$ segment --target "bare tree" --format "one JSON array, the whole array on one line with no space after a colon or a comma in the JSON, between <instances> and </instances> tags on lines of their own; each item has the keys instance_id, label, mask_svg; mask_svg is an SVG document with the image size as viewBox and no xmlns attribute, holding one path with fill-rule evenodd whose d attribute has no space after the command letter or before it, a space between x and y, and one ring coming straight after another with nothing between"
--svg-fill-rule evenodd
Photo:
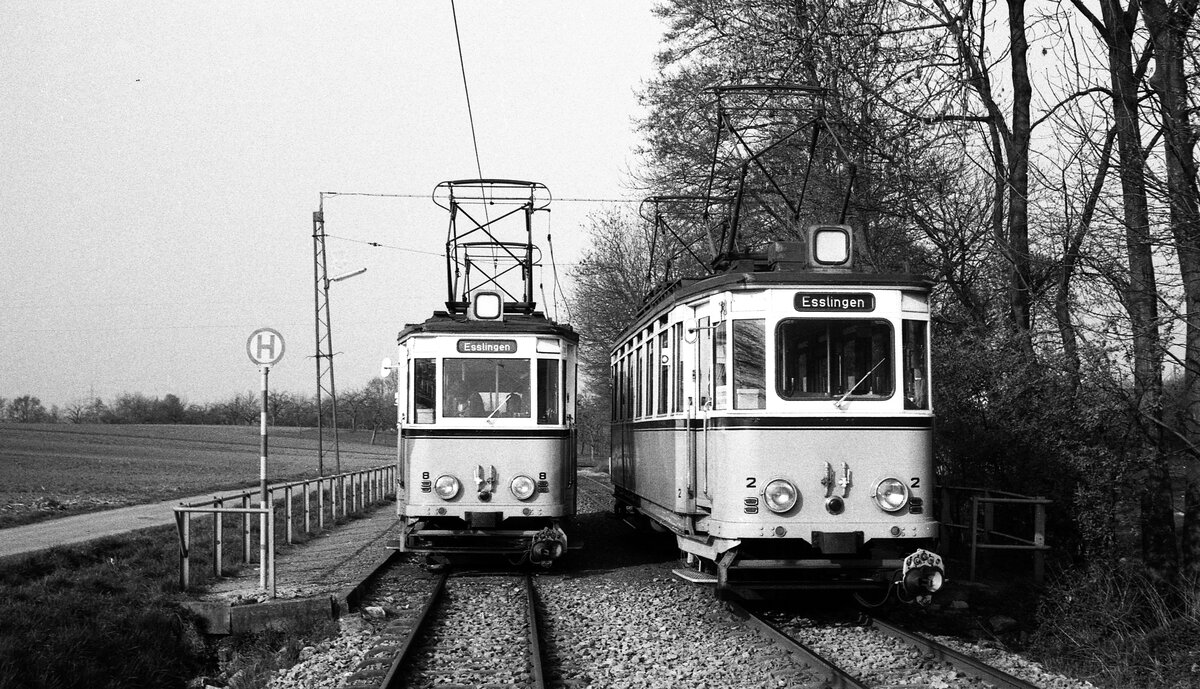
<instances>
[{"instance_id":1,"label":"bare tree","mask_svg":"<svg viewBox=\"0 0 1200 689\"><path fill-rule=\"evenodd\" d=\"M1198 136L1190 120L1192 105L1186 63L1189 36L1197 11L1197 0L1168 3L1164 0L1143 0L1143 13L1154 55L1155 70L1150 85L1158 101L1167 177L1167 201L1184 296L1185 348L1184 363L1182 435L1191 452L1186 475L1182 545L1183 566L1191 577L1200 576L1200 192L1195 151Z\"/></svg>"},{"instance_id":2,"label":"bare tree","mask_svg":"<svg viewBox=\"0 0 1200 689\"><path fill-rule=\"evenodd\" d=\"M1090 22L1105 45L1108 63L1113 123L1117 145L1118 175L1122 192L1127 272L1121 296L1130 321L1133 350L1134 401L1138 423L1144 438L1143 455L1140 459L1143 480L1139 481L1142 515L1143 554L1148 564L1166 578L1173 578L1178 569L1178 556L1175 544L1173 505L1169 466L1163 446L1162 379L1162 348L1159 330L1159 294L1154 258L1139 102L1139 74L1144 68L1144 58L1136 56L1134 38L1140 6L1136 0L1124 8L1118 0L1100 0L1101 16L1097 17L1081 0L1072 0L1073 5Z\"/></svg>"}]
</instances>

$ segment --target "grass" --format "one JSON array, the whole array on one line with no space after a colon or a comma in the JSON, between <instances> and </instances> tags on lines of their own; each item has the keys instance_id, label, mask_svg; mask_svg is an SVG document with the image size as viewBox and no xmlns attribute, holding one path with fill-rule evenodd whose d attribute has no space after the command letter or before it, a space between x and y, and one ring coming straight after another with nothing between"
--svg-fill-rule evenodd
<instances>
[{"instance_id":1,"label":"grass","mask_svg":"<svg viewBox=\"0 0 1200 689\"><path fill-rule=\"evenodd\" d=\"M179 594L171 590L176 577L173 528L166 527L119 538L103 539L81 548L63 548L0 563L0 686L39 689L82 687L181 687L204 667L208 653L195 627L176 604Z\"/></svg>"},{"instance_id":2,"label":"grass","mask_svg":"<svg viewBox=\"0 0 1200 689\"><path fill-rule=\"evenodd\" d=\"M217 490L257 486L260 445L259 427L227 426L0 424L0 527L14 526L67 515L204 494ZM295 480L318 475L316 430L307 428L271 428L269 438L269 476L273 482ZM387 463L395 459L394 434L376 445L368 444L369 432L340 433L340 459L343 472ZM334 459L327 450L325 472L333 473Z\"/></svg>"},{"instance_id":3,"label":"grass","mask_svg":"<svg viewBox=\"0 0 1200 689\"><path fill-rule=\"evenodd\" d=\"M189 597L178 590L177 545L174 527L162 527L100 540L79 547L61 548L0 562L0 686L32 689L171 688L185 687L194 676L215 675L224 668L230 689L246 689L262 685L276 669L294 664L302 647L337 631L331 621L298 628L255 634L242 634L217 640L204 638L192 617L178 604ZM210 571L211 533L199 534L193 550L193 571ZM229 548L227 557L236 559L238 548Z\"/></svg>"},{"instance_id":4,"label":"grass","mask_svg":"<svg viewBox=\"0 0 1200 689\"><path fill-rule=\"evenodd\" d=\"M178 589L178 544L173 525L0 561L0 688L59 689L110 687L185 687L194 676L216 673L219 657L237 678L228 685L233 689L259 686L273 669L291 663L304 639L327 635L327 627L224 639L219 646L204 638L180 602L188 597ZM4 425L0 425L0 527L120 504L134 504L257 484L259 439L257 427ZM315 476L315 433L310 429L273 429L271 439L272 480L289 480ZM394 458L393 448L343 438L341 458L344 471L386 464ZM202 581L211 571L211 529L193 526L192 567L194 578ZM226 519L226 572L239 565L238 519ZM282 505L277 509L277 542L283 543ZM31 509L37 500L58 502L57 509Z\"/></svg>"}]
</instances>

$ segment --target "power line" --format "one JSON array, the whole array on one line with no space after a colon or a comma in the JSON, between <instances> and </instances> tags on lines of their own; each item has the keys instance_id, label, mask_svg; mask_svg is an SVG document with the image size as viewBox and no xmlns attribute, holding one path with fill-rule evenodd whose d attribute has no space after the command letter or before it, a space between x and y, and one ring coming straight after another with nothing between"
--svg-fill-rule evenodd
<instances>
[{"instance_id":1,"label":"power line","mask_svg":"<svg viewBox=\"0 0 1200 689\"><path fill-rule=\"evenodd\" d=\"M119 333L148 331L211 330L244 330L257 327L258 323L251 323L226 325L222 324L159 325L141 326L99 327L57 328L6 329L6 332L29 334L73 334L103 332L115 332ZM295 328L307 327L309 323L275 323L275 327L282 328L296 327Z\"/></svg>"},{"instance_id":2,"label":"power line","mask_svg":"<svg viewBox=\"0 0 1200 689\"><path fill-rule=\"evenodd\" d=\"M326 233L327 237L355 243L364 244L370 246L382 248L387 248L412 253L421 254L439 257L445 257L444 253L433 252L413 249L392 245L385 244L378 242L354 239Z\"/></svg>"},{"instance_id":3,"label":"power line","mask_svg":"<svg viewBox=\"0 0 1200 689\"><path fill-rule=\"evenodd\" d=\"M479 178L483 178L472 108L470 99L464 60L454 0L450 0L451 7L461 71L474 149L475 156Z\"/></svg>"},{"instance_id":4,"label":"power line","mask_svg":"<svg viewBox=\"0 0 1200 689\"><path fill-rule=\"evenodd\" d=\"M390 198L430 199L432 194L398 193L339 192L333 191L320 192L325 196L356 196ZM563 202L613 203L639 203L641 199L617 198L560 197L553 197L554 203Z\"/></svg>"},{"instance_id":5,"label":"power line","mask_svg":"<svg viewBox=\"0 0 1200 689\"><path fill-rule=\"evenodd\" d=\"M439 257L446 257L444 253L433 252L408 248L372 241L354 239L347 237L330 234L326 233L326 237L365 245L378 248L384 248L411 253L427 255ZM554 259L553 250L553 245L551 244L549 250L550 252L551 270L554 270L554 283L558 285L558 278L556 270L556 266L575 266L580 264L573 262L558 262ZM546 241L551 242L550 236L548 233ZM546 267L539 263L538 267ZM562 292L561 287L559 287L559 292Z\"/></svg>"}]
</instances>

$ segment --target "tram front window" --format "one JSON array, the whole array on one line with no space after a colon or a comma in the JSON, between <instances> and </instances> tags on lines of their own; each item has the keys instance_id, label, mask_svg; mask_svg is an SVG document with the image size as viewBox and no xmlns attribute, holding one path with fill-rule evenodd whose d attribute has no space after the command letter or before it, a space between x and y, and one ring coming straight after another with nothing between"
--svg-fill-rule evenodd
<instances>
[{"instance_id":1,"label":"tram front window","mask_svg":"<svg viewBox=\"0 0 1200 689\"><path fill-rule=\"evenodd\" d=\"M490 418L530 418L530 361L521 359L479 358L448 358L443 360L443 414L447 417Z\"/></svg>"},{"instance_id":2,"label":"tram front window","mask_svg":"<svg viewBox=\"0 0 1200 689\"><path fill-rule=\"evenodd\" d=\"M435 360L431 358L419 358L413 360L411 374L413 395L410 416L414 423L433 423L436 410L436 375Z\"/></svg>"},{"instance_id":3,"label":"tram front window","mask_svg":"<svg viewBox=\"0 0 1200 689\"><path fill-rule=\"evenodd\" d=\"M559 424L559 361L551 359L537 359L537 380L539 407L537 419L539 424Z\"/></svg>"},{"instance_id":4,"label":"tram front window","mask_svg":"<svg viewBox=\"0 0 1200 689\"><path fill-rule=\"evenodd\" d=\"M839 398L882 399L890 397L894 390L893 370L896 362L889 361L893 348L892 328L887 321L858 319L788 319L780 322L776 331L776 364L778 393L783 399L794 400L821 398Z\"/></svg>"}]
</instances>

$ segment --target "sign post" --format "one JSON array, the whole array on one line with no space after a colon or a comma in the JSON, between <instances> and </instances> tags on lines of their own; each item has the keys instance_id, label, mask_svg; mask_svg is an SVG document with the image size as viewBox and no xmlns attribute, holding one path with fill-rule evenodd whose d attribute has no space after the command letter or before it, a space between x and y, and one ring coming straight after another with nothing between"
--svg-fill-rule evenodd
<instances>
[{"instance_id":1,"label":"sign post","mask_svg":"<svg viewBox=\"0 0 1200 689\"><path fill-rule=\"evenodd\" d=\"M283 357L285 347L282 335L272 328L261 328L254 331L247 340L247 352L251 361L260 367L261 377L260 444L260 508L270 508L268 497L268 433L267 426L269 369ZM260 586L266 590L268 578L268 535L269 522L265 512L260 518ZM272 590L275 572L271 572Z\"/></svg>"}]
</instances>

